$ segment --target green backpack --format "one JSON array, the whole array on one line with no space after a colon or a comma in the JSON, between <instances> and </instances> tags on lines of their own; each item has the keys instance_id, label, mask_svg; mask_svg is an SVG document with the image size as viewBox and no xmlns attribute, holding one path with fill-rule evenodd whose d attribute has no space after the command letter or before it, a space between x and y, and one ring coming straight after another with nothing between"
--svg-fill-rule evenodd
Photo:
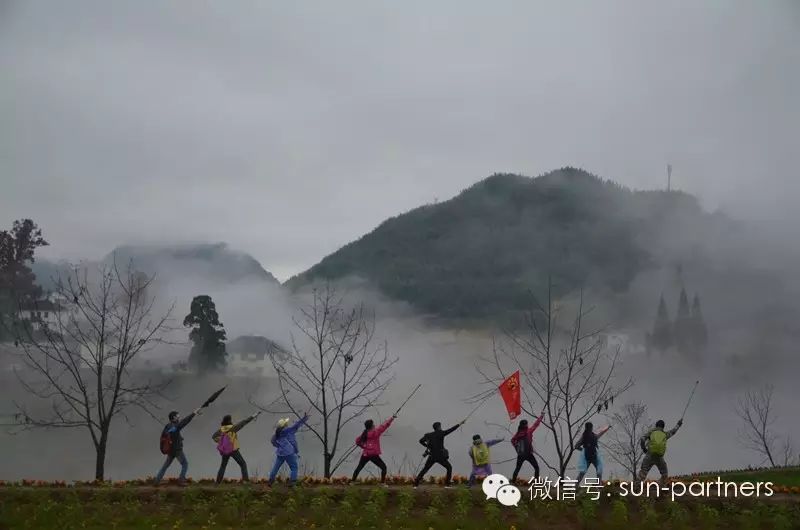
<instances>
[{"instance_id":1,"label":"green backpack","mask_svg":"<svg viewBox=\"0 0 800 530\"><path fill-rule=\"evenodd\" d=\"M654 430L649 437L648 451L652 454L658 456L662 456L665 454L667 446L667 434L662 430Z\"/></svg>"}]
</instances>

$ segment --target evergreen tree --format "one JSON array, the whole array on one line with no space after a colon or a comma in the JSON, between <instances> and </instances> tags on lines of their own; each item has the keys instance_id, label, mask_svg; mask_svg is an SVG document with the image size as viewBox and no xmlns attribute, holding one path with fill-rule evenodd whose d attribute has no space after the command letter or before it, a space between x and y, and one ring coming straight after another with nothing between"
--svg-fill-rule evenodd
<instances>
[{"instance_id":1,"label":"evergreen tree","mask_svg":"<svg viewBox=\"0 0 800 530\"><path fill-rule=\"evenodd\" d=\"M36 248L49 245L42 236L42 232L32 219L15 220L10 231L0 231L0 292L18 302L34 299L41 295L41 289L35 282L35 276L29 265L34 262L34 256Z\"/></svg>"},{"instance_id":2,"label":"evergreen tree","mask_svg":"<svg viewBox=\"0 0 800 530\"><path fill-rule=\"evenodd\" d=\"M215 307L213 300L207 295L198 295L193 298L190 308L190 312L185 318L183 323L184 327L192 327L189 337L193 344L189 358L189 364L196 368L201 373L225 370L227 353L225 345L226 333Z\"/></svg>"},{"instance_id":3,"label":"evergreen tree","mask_svg":"<svg viewBox=\"0 0 800 530\"><path fill-rule=\"evenodd\" d=\"M35 283L36 277L29 265L35 261L34 255L37 248L49 245L43 238L41 230L32 219L15 220L10 231L0 230L0 341L8 340L15 334L10 332L11 328L16 323L17 311L21 304L30 303L42 295L42 289Z\"/></svg>"},{"instance_id":4,"label":"evergreen tree","mask_svg":"<svg viewBox=\"0 0 800 530\"><path fill-rule=\"evenodd\" d=\"M662 293L660 299L657 314L650 340L652 347L662 352L666 350L673 344L672 329L672 324L669 317L667 307Z\"/></svg>"},{"instance_id":5,"label":"evergreen tree","mask_svg":"<svg viewBox=\"0 0 800 530\"><path fill-rule=\"evenodd\" d=\"M701 350L706 347L708 339L708 331L702 314L700 300L698 294L695 294L693 301L691 312L692 328L692 337L694 346Z\"/></svg>"},{"instance_id":6,"label":"evergreen tree","mask_svg":"<svg viewBox=\"0 0 800 530\"><path fill-rule=\"evenodd\" d=\"M688 298L684 287L680 293L677 313L674 325L674 331L673 335L675 345L679 352L684 353L690 353L692 350L692 344L693 328Z\"/></svg>"}]
</instances>

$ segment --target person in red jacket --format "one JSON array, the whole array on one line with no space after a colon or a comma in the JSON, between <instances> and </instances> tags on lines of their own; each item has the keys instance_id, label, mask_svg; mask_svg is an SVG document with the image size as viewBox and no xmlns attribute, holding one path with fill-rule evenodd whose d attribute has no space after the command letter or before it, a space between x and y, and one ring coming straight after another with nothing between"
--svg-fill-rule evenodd
<instances>
[{"instance_id":1,"label":"person in red jacket","mask_svg":"<svg viewBox=\"0 0 800 530\"><path fill-rule=\"evenodd\" d=\"M534 455L532 438L534 431L538 428L542 421L544 414L544 408L540 415L529 429L527 420L523 420L519 422L518 430L510 440L517 453L517 459L515 468L511 479L512 485L516 480L520 470L524 462L530 462L534 469L534 478L538 479L540 475L540 469L537 461Z\"/></svg>"},{"instance_id":2,"label":"person in red jacket","mask_svg":"<svg viewBox=\"0 0 800 530\"><path fill-rule=\"evenodd\" d=\"M360 436L356 439L355 444L362 449L362 455L352 477L352 481L356 480L358 475L367 462L373 462L381 471L381 482L385 483L387 468L381 457L380 437L391 424L397 416L392 416L382 424L376 428L372 419L365 421L365 429Z\"/></svg>"}]
</instances>

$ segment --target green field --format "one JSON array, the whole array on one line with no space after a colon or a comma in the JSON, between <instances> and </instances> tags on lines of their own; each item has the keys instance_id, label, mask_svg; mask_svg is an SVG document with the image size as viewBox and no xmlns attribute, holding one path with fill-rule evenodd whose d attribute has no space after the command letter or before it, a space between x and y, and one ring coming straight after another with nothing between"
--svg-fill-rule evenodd
<instances>
[{"instance_id":1,"label":"green field","mask_svg":"<svg viewBox=\"0 0 800 530\"><path fill-rule=\"evenodd\" d=\"M535 529L617 529L648 528L684 530L703 529L781 530L800 529L800 496L785 496L768 500L745 500L695 499L676 502L665 500L626 500L612 496L596 502L585 496L576 501L530 501L526 490L518 507L504 507L493 501L487 502L479 489L426 487L417 490L407 487L384 488L371 486L268 488L258 485L246 487L236 485L210 486L197 485L186 487L38 487L8 486L0 488L0 529L25 528L154 529L325 528L490 529L496 528Z\"/></svg>"},{"instance_id":2,"label":"green field","mask_svg":"<svg viewBox=\"0 0 800 530\"><path fill-rule=\"evenodd\" d=\"M718 475L724 480L736 482L771 482L777 485L791 487L800 487L800 467L789 467L785 468L731 471L716 473L701 474L691 478L694 480L704 480L715 479Z\"/></svg>"}]
</instances>

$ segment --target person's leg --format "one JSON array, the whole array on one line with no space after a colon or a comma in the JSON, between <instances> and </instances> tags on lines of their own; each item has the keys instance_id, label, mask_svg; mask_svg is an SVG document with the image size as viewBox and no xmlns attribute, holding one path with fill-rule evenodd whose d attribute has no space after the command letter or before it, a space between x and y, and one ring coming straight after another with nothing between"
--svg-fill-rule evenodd
<instances>
[{"instance_id":1,"label":"person's leg","mask_svg":"<svg viewBox=\"0 0 800 530\"><path fill-rule=\"evenodd\" d=\"M655 462L661 476L659 482L662 487L666 484L668 476L668 470L666 462L662 455Z\"/></svg>"},{"instance_id":2,"label":"person's leg","mask_svg":"<svg viewBox=\"0 0 800 530\"><path fill-rule=\"evenodd\" d=\"M540 468L537 460L533 454L531 454L528 459L528 460L532 465L534 469L534 478L538 480L540 477Z\"/></svg>"},{"instance_id":3,"label":"person's leg","mask_svg":"<svg viewBox=\"0 0 800 530\"><path fill-rule=\"evenodd\" d=\"M154 482L156 485L159 484L167 470L174 460L174 455L168 455L164 463L159 471L156 476Z\"/></svg>"},{"instance_id":4,"label":"person's leg","mask_svg":"<svg viewBox=\"0 0 800 530\"><path fill-rule=\"evenodd\" d=\"M181 466L181 471L179 477L179 482L181 483L185 482L188 469L188 462L185 455L184 451L179 451L176 456L177 460L178 460Z\"/></svg>"},{"instance_id":5,"label":"person's leg","mask_svg":"<svg viewBox=\"0 0 800 530\"><path fill-rule=\"evenodd\" d=\"M585 471L581 471L578 476L577 479L577 484L580 485L586 473Z\"/></svg>"},{"instance_id":6,"label":"person's leg","mask_svg":"<svg viewBox=\"0 0 800 530\"><path fill-rule=\"evenodd\" d=\"M290 470L290 484L292 485L297 482L298 474L298 460L296 454L293 454L286 457L286 462L287 460Z\"/></svg>"},{"instance_id":7,"label":"person's leg","mask_svg":"<svg viewBox=\"0 0 800 530\"><path fill-rule=\"evenodd\" d=\"M472 466L472 469L469 478L467 486L471 488L474 484L476 477L478 468L476 466Z\"/></svg>"},{"instance_id":8,"label":"person's leg","mask_svg":"<svg viewBox=\"0 0 800 530\"><path fill-rule=\"evenodd\" d=\"M385 483L387 471L387 467L385 463L378 454L370 459L381 471L381 483Z\"/></svg>"},{"instance_id":9,"label":"person's leg","mask_svg":"<svg viewBox=\"0 0 800 530\"><path fill-rule=\"evenodd\" d=\"M650 454L648 452L643 458L640 469L638 477L639 481L645 481L650 470L653 465L653 460Z\"/></svg>"},{"instance_id":10,"label":"person's leg","mask_svg":"<svg viewBox=\"0 0 800 530\"><path fill-rule=\"evenodd\" d=\"M220 466L217 474L216 483L219 484L222 482L224 475L230 456L231 455L221 455L221 461Z\"/></svg>"},{"instance_id":11,"label":"person's leg","mask_svg":"<svg viewBox=\"0 0 800 530\"><path fill-rule=\"evenodd\" d=\"M353 473L351 481L356 481L358 475L369 460L369 458L362 455Z\"/></svg>"},{"instance_id":12,"label":"person's leg","mask_svg":"<svg viewBox=\"0 0 800 530\"><path fill-rule=\"evenodd\" d=\"M514 483L517 479L518 475L525 460L524 456L522 455L518 455L514 471L512 475L512 477L511 482Z\"/></svg>"},{"instance_id":13,"label":"person's leg","mask_svg":"<svg viewBox=\"0 0 800 530\"><path fill-rule=\"evenodd\" d=\"M277 455L272 469L269 476L268 483L271 484L273 483L281 467L285 461L285 457Z\"/></svg>"},{"instance_id":14,"label":"person's leg","mask_svg":"<svg viewBox=\"0 0 800 530\"><path fill-rule=\"evenodd\" d=\"M418 486L421 481L426 473L428 472L435 462L435 460L432 456L428 456L426 461L422 469L416 478L413 486Z\"/></svg>"},{"instance_id":15,"label":"person's leg","mask_svg":"<svg viewBox=\"0 0 800 530\"><path fill-rule=\"evenodd\" d=\"M238 449L231 454L232 458L236 461L240 468L243 483L244 482L249 482L249 476L246 462Z\"/></svg>"},{"instance_id":16,"label":"person's leg","mask_svg":"<svg viewBox=\"0 0 800 530\"><path fill-rule=\"evenodd\" d=\"M445 486L450 486L451 482L452 474L452 467L448 459L445 458L439 461L440 465L441 465L445 468L446 472L445 482Z\"/></svg>"},{"instance_id":17,"label":"person's leg","mask_svg":"<svg viewBox=\"0 0 800 530\"><path fill-rule=\"evenodd\" d=\"M595 462L595 466L597 477L598 478L600 483L602 484L603 467L602 461L599 456L598 457Z\"/></svg>"}]
</instances>

